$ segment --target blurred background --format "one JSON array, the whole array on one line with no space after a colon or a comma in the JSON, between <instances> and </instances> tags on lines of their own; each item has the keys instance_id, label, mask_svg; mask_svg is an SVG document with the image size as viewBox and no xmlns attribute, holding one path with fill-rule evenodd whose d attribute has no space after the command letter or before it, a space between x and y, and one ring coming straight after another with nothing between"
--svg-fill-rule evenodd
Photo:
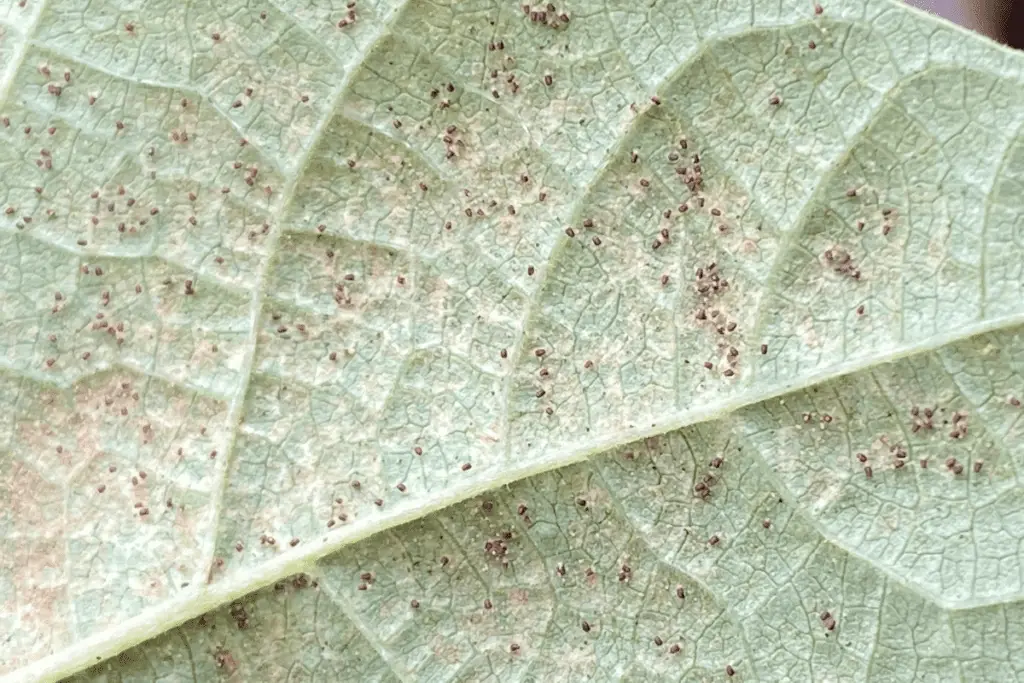
<instances>
[{"instance_id":1,"label":"blurred background","mask_svg":"<svg viewBox=\"0 0 1024 683\"><path fill-rule=\"evenodd\" d=\"M911 4L944 17L948 19L992 38L998 41L1020 49L1024 49L1024 0L907 0Z\"/></svg>"}]
</instances>

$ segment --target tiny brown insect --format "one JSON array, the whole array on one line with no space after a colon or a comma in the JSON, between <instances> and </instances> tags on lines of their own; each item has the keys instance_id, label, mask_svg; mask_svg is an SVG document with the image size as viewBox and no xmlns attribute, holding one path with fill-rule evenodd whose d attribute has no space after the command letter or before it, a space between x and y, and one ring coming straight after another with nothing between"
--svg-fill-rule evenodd
<instances>
[{"instance_id":1,"label":"tiny brown insect","mask_svg":"<svg viewBox=\"0 0 1024 683\"><path fill-rule=\"evenodd\" d=\"M410 602L410 607L413 609L418 609L420 605L419 601L413 598Z\"/></svg>"},{"instance_id":2,"label":"tiny brown insect","mask_svg":"<svg viewBox=\"0 0 1024 683\"><path fill-rule=\"evenodd\" d=\"M472 465L469 463L466 463L462 464L461 469L463 471L467 471L471 469Z\"/></svg>"},{"instance_id":3,"label":"tiny brown insect","mask_svg":"<svg viewBox=\"0 0 1024 683\"><path fill-rule=\"evenodd\" d=\"M781 104L781 98L777 95L771 95L768 101L771 106L777 106Z\"/></svg>"},{"instance_id":4,"label":"tiny brown insect","mask_svg":"<svg viewBox=\"0 0 1024 683\"><path fill-rule=\"evenodd\" d=\"M983 461L982 460L978 460L973 463L973 467L972 468L974 473L979 473L982 469L983 465Z\"/></svg>"},{"instance_id":5,"label":"tiny brown insect","mask_svg":"<svg viewBox=\"0 0 1024 683\"><path fill-rule=\"evenodd\" d=\"M714 546L718 545L720 543L720 539L717 535L713 535L713 536L709 538L708 543L709 545Z\"/></svg>"},{"instance_id":6,"label":"tiny brown insect","mask_svg":"<svg viewBox=\"0 0 1024 683\"><path fill-rule=\"evenodd\" d=\"M815 41L811 40L808 43L808 48L812 50L816 50L816 45Z\"/></svg>"},{"instance_id":7,"label":"tiny brown insect","mask_svg":"<svg viewBox=\"0 0 1024 683\"><path fill-rule=\"evenodd\" d=\"M589 622L585 620L581 622L581 627L584 632L589 633L591 630L591 626Z\"/></svg>"},{"instance_id":8,"label":"tiny brown insect","mask_svg":"<svg viewBox=\"0 0 1024 683\"><path fill-rule=\"evenodd\" d=\"M403 483L399 483L396 485L396 489L400 492L405 493L407 490L407 486Z\"/></svg>"},{"instance_id":9,"label":"tiny brown insect","mask_svg":"<svg viewBox=\"0 0 1024 683\"><path fill-rule=\"evenodd\" d=\"M654 644L659 647L663 645L663 641L660 637L656 636L655 636L653 640Z\"/></svg>"},{"instance_id":10,"label":"tiny brown insect","mask_svg":"<svg viewBox=\"0 0 1024 683\"><path fill-rule=\"evenodd\" d=\"M735 672L735 669L731 666L733 665L727 665L725 669L726 674L730 677L734 676Z\"/></svg>"},{"instance_id":11,"label":"tiny brown insect","mask_svg":"<svg viewBox=\"0 0 1024 683\"><path fill-rule=\"evenodd\" d=\"M674 644L669 648L669 652L672 654L676 654L680 652L681 650L680 646L678 644Z\"/></svg>"},{"instance_id":12,"label":"tiny brown insect","mask_svg":"<svg viewBox=\"0 0 1024 683\"><path fill-rule=\"evenodd\" d=\"M536 357L540 358L546 355L546 350L542 348L537 348L539 349L535 349L534 353Z\"/></svg>"},{"instance_id":13,"label":"tiny brown insect","mask_svg":"<svg viewBox=\"0 0 1024 683\"><path fill-rule=\"evenodd\" d=\"M684 587L681 585L677 585L676 590L675 588L675 593L678 599L685 599L685 594Z\"/></svg>"},{"instance_id":14,"label":"tiny brown insect","mask_svg":"<svg viewBox=\"0 0 1024 683\"><path fill-rule=\"evenodd\" d=\"M520 645L516 643L511 643L509 647L510 651L510 652L515 653L519 651L520 649Z\"/></svg>"},{"instance_id":15,"label":"tiny brown insect","mask_svg":"<svg viewBox=\"0 0 1024 683\"><path fill-rule=\"evenodd\" d=\"M864 473L866 477L866 478L871 479L873 475L873 471L871 467L867 465L864 469Z\"/></svg>"}]
</instances>

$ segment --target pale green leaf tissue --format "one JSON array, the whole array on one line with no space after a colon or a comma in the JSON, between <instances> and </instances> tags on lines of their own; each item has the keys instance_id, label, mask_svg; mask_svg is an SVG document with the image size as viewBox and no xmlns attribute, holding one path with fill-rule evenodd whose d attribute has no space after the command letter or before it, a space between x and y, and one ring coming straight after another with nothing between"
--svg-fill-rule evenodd
<instances>
[{"instance_id":1,"label":"pale green leaf tissue","mask_svg":"<svg viewBox=\"0 0 1024 683\"><path fill-rule=\"evenodd\" d=\"M728 681L1000 681L1024 679L1024 92L1024 56L886 0L561 0L524 6L509 0L0 0L0 673L5 681Z\"/></svg>"}]
</instances>

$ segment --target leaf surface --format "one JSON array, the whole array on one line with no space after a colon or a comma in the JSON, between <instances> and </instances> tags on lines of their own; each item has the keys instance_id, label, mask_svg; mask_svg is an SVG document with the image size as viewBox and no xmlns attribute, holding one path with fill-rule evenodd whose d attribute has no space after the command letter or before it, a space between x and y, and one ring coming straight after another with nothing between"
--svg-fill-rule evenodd
<instances>
[{"instance_id":1,"label":"leaf surface","mask_svg":"<svg viewBox=\"0 0 1024 683\"><path fill-rule=\"evenodd\" d=\"M0 530L0 669L12 680L188 680L235 679L416 680L708 679L732 670L746 680L996 679L1024 672L1021 486L1024 375L1024 58L886 0L835 3L663 1L642 6L616 0L523 8L491 0L265 4L12 0L0 9L0 406Z\"/></svg>"}]
</instances>

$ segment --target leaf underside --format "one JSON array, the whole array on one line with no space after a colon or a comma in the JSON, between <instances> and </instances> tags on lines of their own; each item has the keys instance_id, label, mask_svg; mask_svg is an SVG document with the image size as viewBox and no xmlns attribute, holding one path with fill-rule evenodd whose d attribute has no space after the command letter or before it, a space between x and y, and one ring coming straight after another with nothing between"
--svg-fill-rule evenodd
<instances>
[{"instance_id":1,"label":"leaf underside","mask_svg":"<svg viewBox=\"0 0 1024 683\"><path fill-rule=\"evenodd\" d=\"M1024 57L886 0L835 2L565 0L528 6L497 0L320 0L312 2L6 0L0 7L0 671L8 680L183 681L727 680L1022 680L1024 673L1024 271Z\"/></svg>"}]
</instances>

